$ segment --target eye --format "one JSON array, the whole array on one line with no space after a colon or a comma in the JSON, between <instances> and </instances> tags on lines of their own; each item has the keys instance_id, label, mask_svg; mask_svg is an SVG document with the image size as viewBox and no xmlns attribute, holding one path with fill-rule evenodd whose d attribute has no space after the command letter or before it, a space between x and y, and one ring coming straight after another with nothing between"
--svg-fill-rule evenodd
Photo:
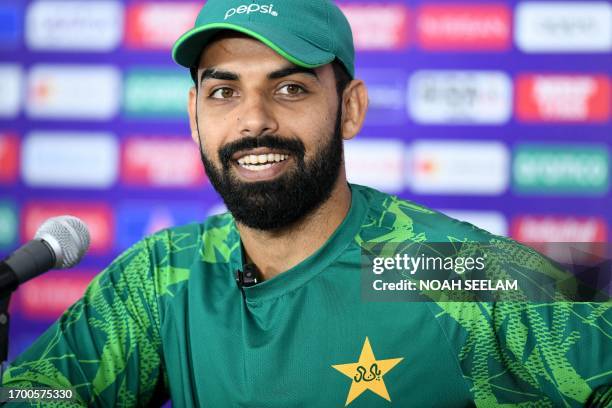
<instances>
[{"instance_id":1,"label":"eye","mask_svg":"<svg viewBox=\"0 0 612 408\"><path fill-rule=\"evenodd\" d=\"M211 93L209 97L213 99L228 99L234 96L235 96L235 92L232 88L223 87L215 90Z\"/></svg>"},{"instance_id":2,"label":"eye","mask_svg":"<svg viewBox=\"0 0 612 408\"><path fill-rule=\"evenodd\" d=\"M306 93L305 89L301 86L296 84L287 84L289 85L285 85L278 90L280 94L293 96L298 95L305 93Z\"/></svg>"}]
</instances>

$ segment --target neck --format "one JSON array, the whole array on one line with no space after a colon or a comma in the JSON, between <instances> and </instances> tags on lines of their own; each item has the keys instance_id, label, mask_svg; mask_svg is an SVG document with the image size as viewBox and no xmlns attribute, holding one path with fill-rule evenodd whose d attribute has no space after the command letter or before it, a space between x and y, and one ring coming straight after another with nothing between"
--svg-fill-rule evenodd
<instances>
[{"instance_id":1,"label":"neck","mask_svg":"<svg viewBox=\"0 0 612 408\"><path fill-rule=\"evenodd\" d=\"M335 231L345 218L350 208L351 200L351 192L346 180L345 174L342 170L328 200L311 213L287 228L281 230L265 231L250 228L242 224L237 225L245 251L245 257L247 261L255 264L260 272L260 280L266 280L286 271L303 261L319 249Z\"/></svg>"}]
</instances>

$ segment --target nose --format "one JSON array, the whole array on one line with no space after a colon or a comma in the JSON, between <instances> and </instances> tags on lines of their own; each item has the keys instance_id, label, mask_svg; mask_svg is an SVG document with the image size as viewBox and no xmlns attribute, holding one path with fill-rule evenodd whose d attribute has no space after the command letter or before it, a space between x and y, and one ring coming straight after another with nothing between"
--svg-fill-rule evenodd
<instances>
[{"instance_id":1,"label":"nose","mask_svg":"<svg viewBox=\"0 0 612 408\"><path fill-rule=\"evenodd\" d=\"M277 132L278 128L278 122L274 115L270 106L270 102L266 100L265 96L253 94L243 100L242 106L237 119L240 133L243 136L254 137L265 134L273 134Z\"/></svg>"}]
</instances>

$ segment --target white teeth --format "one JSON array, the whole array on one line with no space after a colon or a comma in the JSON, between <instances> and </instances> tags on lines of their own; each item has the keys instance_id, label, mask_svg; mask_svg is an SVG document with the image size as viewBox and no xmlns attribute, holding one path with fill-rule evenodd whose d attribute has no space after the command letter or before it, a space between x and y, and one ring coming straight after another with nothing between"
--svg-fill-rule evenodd
<instances>
[{"instance_id":1,"label":"white teeth","mask_svg":"<svg viewBox=\"0 0 612 408\"><path fill-rule=\"evenodd\" d=\"M272 165L271 163L266 163L268 164L258 165L242 165L242 167L252 171L261 171L269 168L273 166Z\"/></svg>"},{"instance_id":2,"label":"white teeth","mask_svg":"<svg viewBox=\"0 0 612 408\"><path fill-rule=\"evenodd\" d=\"M238 163L242 166L246 168L251 169L250 167L256 167L258 171L269 167L273 164L286 160L288 157L288 155L280 154L276 154L268 153L270 154L252 155L246 155L238 160Z\"/></svg>"}]
</instances>

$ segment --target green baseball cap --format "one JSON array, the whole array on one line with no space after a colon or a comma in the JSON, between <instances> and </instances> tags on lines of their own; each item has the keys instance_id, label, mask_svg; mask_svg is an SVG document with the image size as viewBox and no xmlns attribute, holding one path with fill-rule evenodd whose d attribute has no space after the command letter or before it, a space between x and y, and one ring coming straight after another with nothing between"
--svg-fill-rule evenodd
<instances>
[{"instance_id":1,"label":"green baseball cap","mask_svg":"<svg viewBox=\"0 0 612 408\"><path fill-rule=\"evenodd\" d=\"M351 77L354 77L354 48L351 28L346 18L339 8L330 0L269 0L265 3L254 0L208 0L197 17L194 28L182 35L175 44L172 51L172 57L178 64L188 68L197 67L202 50L216 33L222 30L232 30L246 34L264 43L293 64L308 68L318 67L330 63L336 58L344 65Z\"/></svg>"}]
</instances>

